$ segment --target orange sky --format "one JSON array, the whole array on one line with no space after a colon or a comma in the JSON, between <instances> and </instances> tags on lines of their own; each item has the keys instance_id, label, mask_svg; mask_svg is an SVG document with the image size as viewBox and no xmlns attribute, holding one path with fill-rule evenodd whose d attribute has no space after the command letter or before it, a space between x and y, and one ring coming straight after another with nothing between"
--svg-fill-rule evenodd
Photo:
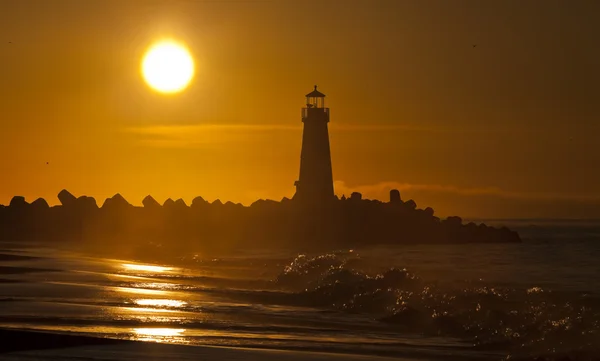
<instances>
[{"instance_id":1,"label":"orange sky","mask_svg":"<svg viewBox=\"0 0 600 361\"><path fill-rule=\"evenodd\" d=\"M442 215L455 214L484 217L600 217L600 66L598 1L455 1L314 0L218 1L188 0L0 0L0 203L7 204L13 195L24 195L30 201L42 196L54 204L61 188L102 199L119 192L136 205L149 193L161 202L168 197L190 200L195 196L248 203L258 198L291 197L298 174L301 133L300 107L315 83L326 95L331 112L330 135L337 194L360 190L368 197L386 198L390 187L400 188L404 198L414 198L421 207L432 206ZM141 78L139 68L142 55L151 43L167 35L187 43L197 62L197 77L185 92L170 97L152 91Z\"/></svg>"}]
</instances>

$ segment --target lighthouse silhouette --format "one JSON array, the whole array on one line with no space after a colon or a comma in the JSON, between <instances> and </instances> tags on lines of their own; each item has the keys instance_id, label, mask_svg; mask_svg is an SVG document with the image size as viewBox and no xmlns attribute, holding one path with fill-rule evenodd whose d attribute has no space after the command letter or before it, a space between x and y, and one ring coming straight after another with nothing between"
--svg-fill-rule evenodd
<instances>
[{"instance_id":1,"label":"lighthouse silhouette","mask_svg":"<svg viewBox=\"0 0 600 361\"><path fill-rule=\"evenodd\" d=\"M306 202L319 202L334 200L334 195L332 169L328 129L328 125L330 113L328 108L325 107L325 95L317 90L316 84L313 91L306 95L306 107L302 108L303 133L301 155L299 179L295 182L296 190L294 199Z\"/></svg>"}]
</instances>

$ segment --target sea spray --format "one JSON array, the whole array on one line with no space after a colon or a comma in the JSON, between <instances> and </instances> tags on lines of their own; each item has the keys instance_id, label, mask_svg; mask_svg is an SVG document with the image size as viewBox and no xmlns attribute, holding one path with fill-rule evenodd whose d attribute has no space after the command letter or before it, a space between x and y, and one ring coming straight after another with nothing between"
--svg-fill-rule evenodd
<instances>
[{"instance_id":1,"label":"sea spray","mask_svg":"<svg viewBox=\"0 0 600 361\"><path fill-rule=\"evenodd\" d=\"M451 336L471 339L476 347L483 349L508 349L516 355L554 355L593 350L600 342L600 299L591 293L559 292L539 287L521 288L494 286L483 281L465 282L461 285L424 281L404 268L398 267L372 274L362 269L361 257L354 252L336 252L314 256L300 255L284 268L274 282L279 288L296 291L294 302L317 307L327 307L350 313L365 313L395 329L432 335Z\"/></svg>"}]
</instances>

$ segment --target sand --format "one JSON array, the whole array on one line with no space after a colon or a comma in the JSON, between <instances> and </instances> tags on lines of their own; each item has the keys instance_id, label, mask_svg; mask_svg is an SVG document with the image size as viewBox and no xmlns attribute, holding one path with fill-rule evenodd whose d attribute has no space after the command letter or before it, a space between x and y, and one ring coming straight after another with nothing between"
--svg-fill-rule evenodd
<instances>
[{"instance_id":1,"label":"sand","mask_svg":"<svg viewBox=\"0 0 600 361\"><path fill-rule=\"evenodd\" d=\"M43 360L84 360L89 361L100 360L104 361L111 360L127 361L194 360L271 361L281 360L300 361L332 360L336 361L347 360L359 361L364 360L391 360L391 358L368 356L291 351L233 348L202 346L191 346L96 338L91 337L30 331L0 329L0 360L28 360L32 361ZM397 357L393 360L402 360Z\"/></svg>"}]
</instances>

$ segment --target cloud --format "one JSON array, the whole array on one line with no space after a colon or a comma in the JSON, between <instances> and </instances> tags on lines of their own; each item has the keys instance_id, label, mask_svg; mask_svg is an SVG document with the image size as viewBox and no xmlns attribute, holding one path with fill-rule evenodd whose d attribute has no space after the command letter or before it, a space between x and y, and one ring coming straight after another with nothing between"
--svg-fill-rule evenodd
<instances>
[{"instance_id":1,"label":"cloud","mask_svg":"<svg viewBox=\"0 0 600 361\"><path fill-rule=\"evenodd\" d=\"M421 132L445 132L450 130L440 127L419 126L403 124L362 124L340 123L333 123L330 123L329 128L333 131L356 132L382 132L380 131L412 132L416 131Z\"/></svg>"},{"instance_id":2,"label":"cloud","mask_svg":"<svg viewBox=\"0 0 600 361\"><path fill-rule=\"evenodd\" d=\"M126 128L125 131L133 133L144 134L178 135L205 132L228 131L275 131L298 130L302 129L301 126L295 126L271 124L196 124L194 125L161 125L157 126L135 127Z\"/></svg>"},{"instance_id":3,"label":"cloud","mask_svg":"<svg viewBox=\"0 0 600 361\"><path fill-rule=\"evenodd\" d=\"M427 125L393 121L388 123L360 123L362 124L333 122L329 124L329 128L333 131L350 132L415 132L438 133L467 134L514 133L537 133L545 131L535 128L520 126L497 124L474 124L467 126L450 125L442 123Z\"/></svg>"},{"instance_id":4,"label":"cloud","mask_svg":"<svg viewBox=\"0 0 600 361\"><path fill-rule=\"evenodd\" d=\"M191 148L242 141L249 139L255 134L266 135L273 132L297 132L299 137L302 130L302 125L258 124L196 124L192 125L159 125L125 128L124 132L135 135L138 139L138 144L144 146L167 148ZM379 132L402 131L444 131L439 129L401 125L393 125L377 124L363 125L336 123L329 126L333 132Z\"/></svg>"},{"instance_id":5,"label":"cloud","mask_svg":"<svg viewBox=\"0 0 600 361\"><path fill-rule=\"evenodd\" d=\"M135 127L125 128L124 132L132 134L138 137L138 144L145 146L157 147L180 148L191 148L209 145L222 144L241 141L245 139L249 139L250 134L287 131L300 131L302 127L296 126L261 124L202 124L200 125L180 125Z\"/></svg>"},{"instance_id":6,"label":"cloud","mask_svg":"<svg viewBox=\"0 0 600 361\"><path fill-rule=\"evenodd\" d=\"M277 124L203 124L179 125L156 125L125 128L124 132L137 135L140 139L140 144L145 145L163 147L191 147L203 144L233 142L238 141L250 134L276 132L302 132L302 124L289 125ZM329 125L331 132L420 132L453 133L492 132L502 131L502 129L492 129L488 127L479 129L475 128L461 128L442 126L426 126L406 124L358 124L333 122Z\"/></svg>"},{"instance_id":7,"label":"cloud","mask_svg":"<svg viewBox=\"0 0 600 361\"><path fill-rule=\"evenodd\" d=\"M186 135L210 132L262 132L285 131L300 131L303 129L302 125L260 124L195 124L193 125L159 125L125 128L125 132L146 135L154 135L173 136ZM369 124L365 125L346 123L330 123L329 128L334 131L353 132L376 131L448 131L440 127L432 127L405 125L383 124Z\"/></svg>"}]
</instances>

